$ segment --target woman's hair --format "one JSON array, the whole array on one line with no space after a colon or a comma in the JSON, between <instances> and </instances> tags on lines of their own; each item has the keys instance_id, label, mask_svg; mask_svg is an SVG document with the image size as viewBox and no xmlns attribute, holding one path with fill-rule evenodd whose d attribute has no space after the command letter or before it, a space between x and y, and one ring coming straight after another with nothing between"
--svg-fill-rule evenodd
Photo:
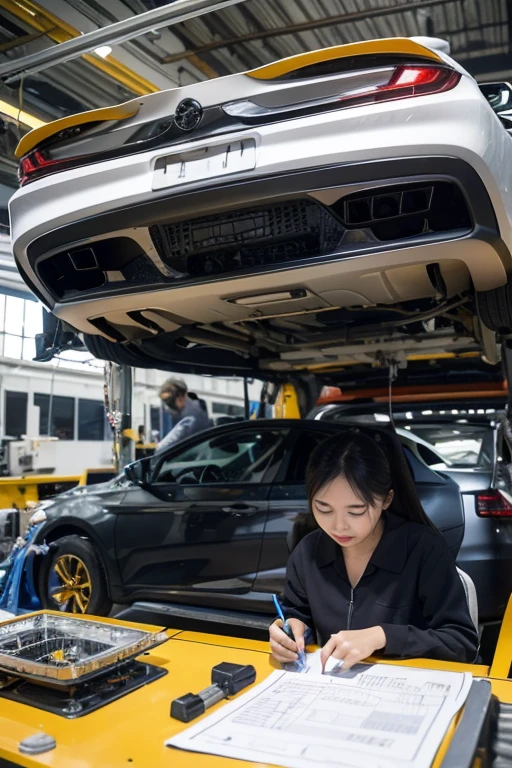
<instances>
[{"instance_id":1,"label":"woman's hair","mask_svg":"<svg viewBox=\"0 0 512 768\"><path fill-rule=\"evenodd\" d=\"M365 433L355 426L345 430L324 440L314 449L309 460L306 475L306 487L311 513L313 508L313 498L321 489L340 476L345 478L357 496L368 505L372 505L378 500L383 500L393 489L394 495L389 510L406 519L434 527L422 507L400 441L394 432L369 430Z\"/></svg>"}]
</instances>

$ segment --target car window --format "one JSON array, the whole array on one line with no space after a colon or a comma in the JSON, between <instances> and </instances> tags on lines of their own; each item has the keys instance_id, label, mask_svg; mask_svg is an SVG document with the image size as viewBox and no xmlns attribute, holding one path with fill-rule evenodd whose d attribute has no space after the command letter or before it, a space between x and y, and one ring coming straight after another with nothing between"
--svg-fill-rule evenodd
<instances>
[{"instance_id":1,"label":"car window","mask_svg":"<svg viewBox=\"0 0 512 768\"><path fill-rule=\"evenodd\" d=\"M494 432L495 424L501 419L501 411L495 408L477 409L440 407L440 409L408 406L402 410L397 405L393 412L393 419L396 427L404 428L431 445L448 466L455 468L491 469L495 463ZM375 410L375 406L364 406L370 412L358 413L356 408L337 408L332 406L327 408L321 416L322 420L340 423L358 423L363 425L382 424L389 423L390 419L384 412ZM425 462L431 466L436 462L424 456ZM418 448L421 456L424 448Z\"/></svg>"},{"instance_id":2,"label":"car window","mask_svg":"<svg viewBox=\"0 0 512 768\"><path fill-rule=\"evenodd\" d=\"M474 468L487 469L492 467L494 459L494 448L493 433L491 428L456 424L454 425L419 425L414 427L415 433L433 446L438 453L454 468Z\"/></svg>"},{"instance_id":3,"label":"car window","mask_svg":"<svg viewBox=\"0 0 512 768\"><path fill-rule=\"evenodd\" d=\"M250 429L211 437L181 451L174 448L163 461L153 482L157 483L204 484L234 483L239 482L249 483L268 482L272 480L276 473L282 458L287 430L264 430Z\"/></svg>"}]
</instances>

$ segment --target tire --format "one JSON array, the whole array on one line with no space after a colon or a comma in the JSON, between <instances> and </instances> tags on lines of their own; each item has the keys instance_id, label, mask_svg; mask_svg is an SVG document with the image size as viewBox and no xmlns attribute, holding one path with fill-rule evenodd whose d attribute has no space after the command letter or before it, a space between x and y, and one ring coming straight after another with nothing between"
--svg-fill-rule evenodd
<instances>
[{"instance_id":1,"label":"tire","mask_svg":"<svg viewBox=\"0 0 512 768\"><path fill-rule=\"evenodd\" d=\"M107 582L103 566L91 542L77 535L70 535L56 540L50 547L50 551L41 564L38 581L39 594L44 608L69 613L84 613L102 616L108 615L113 605L108 595ZM90 583L90 587L84 586ZM58 593L59 598L54 597Z\"/></svg>"},{"instance_id":2,"label":"tire","mask_svg":"<svg viewBox=\"0 0 512 768\"><path fill-rule=\"evenodd\" d=\"M478 313L484 325L491 330L503 335L512 333L512 279L506 285L492 290L477 293L477 301Z\"/></svg>"}]
</instances>

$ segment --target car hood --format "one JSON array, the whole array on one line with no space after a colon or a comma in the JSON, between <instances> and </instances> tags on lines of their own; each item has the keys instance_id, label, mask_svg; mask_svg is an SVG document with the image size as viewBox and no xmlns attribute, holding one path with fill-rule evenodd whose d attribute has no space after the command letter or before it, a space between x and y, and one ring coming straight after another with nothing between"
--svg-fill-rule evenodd
<instances>
[{"instance_id":1,"label":"car hood","mask_svg":"<svg viewBox=\"0 0 512 768\"><path fill-rule=\"evenodd\" d=\"M85 504L100 507L106 502L110 504L120 502L130 484L128 480L119 482L111 481L91 486L78 486L49 499L39 502L34 508L33 512L44 511L49 519L65 512L79 515Z\"/></svg>"}]
</instances>

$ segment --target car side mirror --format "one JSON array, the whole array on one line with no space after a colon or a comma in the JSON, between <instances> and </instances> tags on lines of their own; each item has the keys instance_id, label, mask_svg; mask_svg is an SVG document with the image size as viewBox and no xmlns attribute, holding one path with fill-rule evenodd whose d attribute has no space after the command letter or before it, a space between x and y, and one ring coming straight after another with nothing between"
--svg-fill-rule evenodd
<instances>
[{"instance_id":1,"label":"car side mirror","mask_svg":"<svg viewBox=\"0 0 512 768\"><path fill-rule=\"evenodd\" d=\"M124 466L124 471L125 475L132 484L143 487L147 484L149 465L149 461L146 459L142 459Z\"/></svg>"}]
</instances>

